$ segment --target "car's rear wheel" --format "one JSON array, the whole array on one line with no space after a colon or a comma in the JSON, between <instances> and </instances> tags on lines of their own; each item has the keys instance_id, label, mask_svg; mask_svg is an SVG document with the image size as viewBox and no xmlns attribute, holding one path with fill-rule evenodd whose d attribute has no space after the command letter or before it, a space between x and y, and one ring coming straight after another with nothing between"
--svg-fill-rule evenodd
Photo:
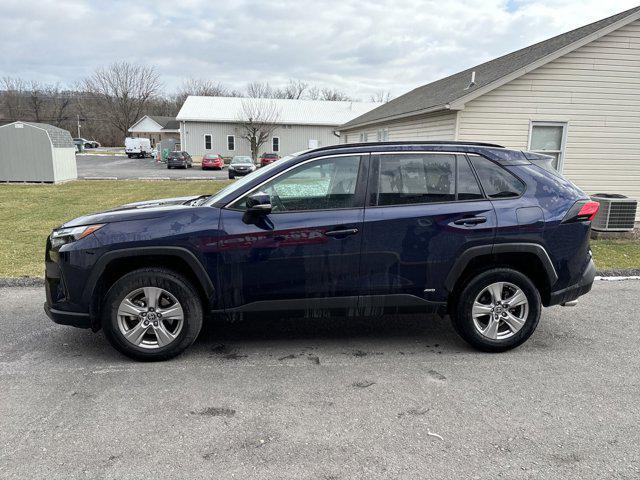
<instances>
[{"instance_id":1,"label":"car's rear wheel","mask_svg":"<svg viewBox=\"0 0 640 480\"><path fill-rule=\"evenodd\" d=\"M102 326L109 342L120 352L137 360L152 361L169 359L181 353L194 342L201 328L203 315L201 302L192 284L185 278L170 270L150 268L137 270L127 274L117 280L108 292L102 312Z\"/></svg>"},{"instance_id":2,"label":"car's rear wheel","mask_svg":"<svg viewBox=\"0 0 640 480\"><path fill-rule=\"evenodd\" d=\"M497 352L508 350L517 347L527 340L534 332L539 320L541 311L541 301L539 292L531 280L519 271L507 268L497 268L480 273L472 278L458 296L452 315L453 325L464 340L476 348L484 351Z\"/></svg>"},{"instance_id":3,"label":"car's rear wheel","mask_svg":"<svg viewBox=\"0 0 640 480\"><path fill-rule=\"evenodd\" d=\"M228 178L231 179L235 179L235 174L233 172L229 172L228 174Z\"/></svg>"}]
</instances>

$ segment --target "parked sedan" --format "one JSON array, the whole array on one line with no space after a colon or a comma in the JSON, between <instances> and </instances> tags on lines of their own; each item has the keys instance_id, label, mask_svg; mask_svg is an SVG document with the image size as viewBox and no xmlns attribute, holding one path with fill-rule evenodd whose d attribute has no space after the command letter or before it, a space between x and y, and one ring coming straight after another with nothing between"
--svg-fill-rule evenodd
<instances>
[{"instance_id":1,"label":"parked sedan","mask_svg":"<svg viewBox=\"0 0 640 480\"><path fill-rule=\"evenodd\" d=\"M187 152L183 151L169 153L167 160L167 169L176 168L192 168L192 158Z\"/></svg>"},{"instance_id":2,"label":"parked sedan","mask_svg":"<svg viewBox=\"0 0 640 480\"><path fill-rule=\"evenodd\" d=\"M205 154L202 159L202 167L201 165L202 170L211 169L218 169L222 170L224 167L224 160L220 154Z\"/></svg>"},{"instance_id":3,"label":"parked sedan","mask_svg":"<svg viewBox=\"0 0 640 480\"><path fill-rule=\"evenodd\" d=\"M82 144L83 148L87 149L88 148L98 148L102 145L100 143L94 140L89 140L82 138L74 138L74 143L78 144Z\"/></svg>"},{"instance_id":4,"label":"parked sedan","mask_svg":"<svg viewBox=\"0 0 640 480\"><path fill-rule=\"evenodd\" d=\"M265 166L272 163L276 161L280 158L277 154L273 153L263 153L260 157L260 164L261 166Z\"/></svg>"},{"instance_id":5,"label":"parked sedan","mask_svg":"<svg viewBox=\"0 0 640 480\"><path fill-rule=\"evenodd\" d=\"M237 176L243 176L252 172L256 170L256 167L252 160L252 158L248 156L234 156L230 164L228 169L229 179L233 179Z\"/></svg>"}]
</instances>

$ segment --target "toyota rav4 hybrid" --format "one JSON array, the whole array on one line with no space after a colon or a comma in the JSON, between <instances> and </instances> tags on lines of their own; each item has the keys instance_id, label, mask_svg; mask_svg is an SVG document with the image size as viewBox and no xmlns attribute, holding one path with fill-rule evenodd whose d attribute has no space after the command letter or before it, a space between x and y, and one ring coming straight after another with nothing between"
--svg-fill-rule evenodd
<instances>
[{"instance_id":1,"label":"toyota rav4 hybrid","mask_svg":"<svg viewBox=\"0 0 640 480\"><path fill-rule=\"evenodd\" d=\"M213 195L157 200L131 204L69 221L53 231L46 245L46 313L57 323L103 331L112 345L122 353L139 360L170 359L195 341L204 319L214 313L301 311L310 314L320 309L366 315L403 310L450 315L455 329L469 344L483 351L503 351L520 345L534 333L544 306L572 303L591 289L595 271L589 246L590 223L599 208L584 192L550 168L551 157L484 144L428 142L424 143L368 143L321 148L269 165L246 176Z\"/></svg>"}]
</instances>

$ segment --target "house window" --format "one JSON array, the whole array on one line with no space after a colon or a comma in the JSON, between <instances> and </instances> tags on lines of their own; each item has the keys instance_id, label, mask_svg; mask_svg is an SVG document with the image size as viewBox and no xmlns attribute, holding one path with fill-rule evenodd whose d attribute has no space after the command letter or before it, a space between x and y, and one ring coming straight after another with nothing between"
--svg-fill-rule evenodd
<instances>
[{"instance_id":1,"label":"house window","mask_svg":"<svg viewBox=\"0 0 640 480\"><path fill-rule=\"evenodd\" d=\"M388 130L386 127L385 129L381 129L377 131L377 141L384 142L388 141Z\"/></svg>"},{"instance_id":2,"label":"house window","mask_svg":"<svg viewBox=\"0 0 640 480\"><path fill-rule=\"evenodd\" d=\"M227 136L227 149L230 151L234 151L235 149L235 136L231 135Z\"/></svg>"},{"instance_id":3,"label":"house window","mask_svg":"<svg viewBox=\"0 0 640 480\"><path fill-rule=\"evenodd\" d=\"M212 136L210 135L204 135L204 149L207 150L211 150L212 146Z\"/></svg>"},{"instance_id":4,"label":"house window","mask_svg":"<svg viewBox=\"0 0 640 480\"><path fill-rule=\"evenodd\" d=\"M272 151L275 152L279 152L279 137L273 137L272 140Z\"/></svg>"},{"instance_id":5,"label":"house window","mask_svg":"<svg viewBox=\"0 0 640 480\"><path fill-rule=\"evenodd\" d=\"M566 138L566 123L548 122L532 122L529 140L529 150L533 152L540 153L554 157L553 166L557 171L562 171L564 153Z\"/></svg>"},{"instance_id":6,"label":"house window","mask_svg":"<svg viewBox=\"0 0 640 480\"><path fill-rule=\"evenodd\" d=\"M366 132L361 132L359 138L360 143L364 143L368 142L368 133Z\"/></svg>"}]
</instances>

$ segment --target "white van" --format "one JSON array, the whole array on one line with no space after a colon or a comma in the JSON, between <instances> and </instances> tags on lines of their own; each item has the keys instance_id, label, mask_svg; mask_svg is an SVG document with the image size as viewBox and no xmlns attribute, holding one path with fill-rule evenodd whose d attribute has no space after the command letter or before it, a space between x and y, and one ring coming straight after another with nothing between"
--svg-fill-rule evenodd
<instances>
[{"instance_id":1,"label":"white van","mask_svg":"<svg viewBox=\"0 0 640 480\"><path fill-rule=\"evenodd\" d=\"M139 138L127 137L125 140L125 152L129 158L136 156L139 158L144 158L151 155L152 150L150 140L145 138Z\"/></svg>"}]
</instances>

